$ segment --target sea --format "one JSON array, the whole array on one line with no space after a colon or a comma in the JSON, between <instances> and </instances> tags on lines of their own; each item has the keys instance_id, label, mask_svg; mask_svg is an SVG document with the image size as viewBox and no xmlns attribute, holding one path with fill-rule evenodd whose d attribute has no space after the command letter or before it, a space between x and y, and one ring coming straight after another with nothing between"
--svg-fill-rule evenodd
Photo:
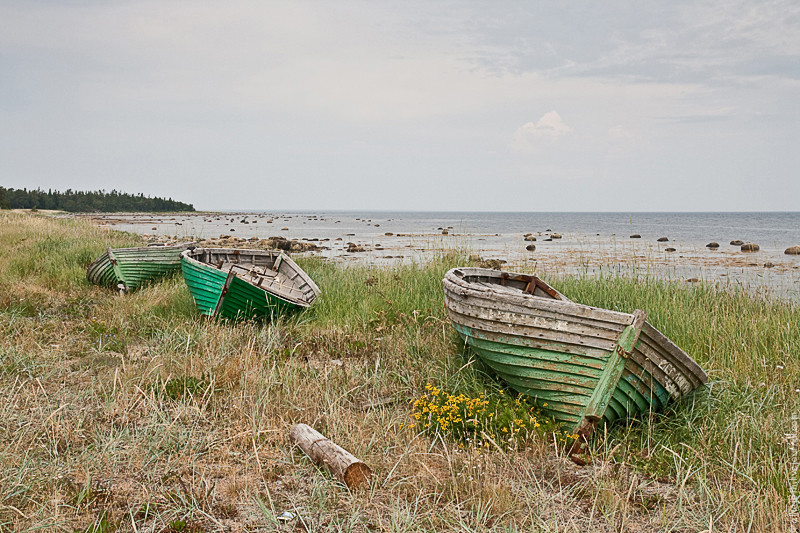
<instances>
[{"instance_id":1,"label":"sea","mask_svg":"<svg viewBox=\"0 0 800 533\"><path fill-rule=\"evenodd\" d=\"M234 236L240 239L265 239L276 236L312 243L320 248L314 253L340 262L370 262L381 265L424 260L450 250L504 262L504 268L538 272L543 274L580 273L591 275L614 268L635 275L654 275L674 280L731 284L800 301L800 256L784 254L786 249L800 244L800 212L710 212L706 213L644 212L622 213L477 212L345 211L308 211L250 211L158 215L150 214L104 215L96 218L97 222L119 230L134 232L153 238L206 239ZM758 244L759 252L744 253L737 241ZM362 247L364 252L350 252L355 247ZM717 243L720 247L710 248L709 243Z\"/></svg>"}]
</instances>

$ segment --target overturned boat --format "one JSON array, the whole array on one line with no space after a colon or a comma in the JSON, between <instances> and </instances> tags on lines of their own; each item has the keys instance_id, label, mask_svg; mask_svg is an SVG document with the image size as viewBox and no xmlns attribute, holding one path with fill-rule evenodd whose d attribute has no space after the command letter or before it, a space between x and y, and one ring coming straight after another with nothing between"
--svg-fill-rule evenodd
<instances>
[{"instance_id":1,"label":"overturned boat","mask_svg":"<svg viewBox=\"0 0 800 533\"><path fill-rule=\"evenodd\" d=\"M647 321L645 312L638 310L631 314L591 307L573 302L537 277L481 268L456 268L447 272L443 281L446 305L452 324L481 360L517 391L536 399L541 409L573 433L585 439L599 426L659 409L691 392L707 381L707 375L691 357Z\"/></svg>"},{"instance_id":2,"label":"overturned boat","mask_svg":"<svg viewBox=\"0 0 800 533\"><path fill-rule=\"evenodd\" d=\"M169 246L158 244L154 244L146 247L124 248L113 249L109 248L88 267L86 276L88 281L97 285L105 287L114 287L126 292L137 289L144 284L159 279L181 269L180 253L196 244L192 242Z\"/></svg>"},{"instance_id":3,"label":"overturned boat","mask_svg":"<svg viewBox=\"0 0 800 533\"><path fill-rule=\"evenodd\" d=\"M181 267L185 281L199 311L204 315L232 319L243 319L272 316L309 307L321 292L313 281L299 266L280 250L259 250L198 247L181 253Z\"/></svg>"}]
</instances>

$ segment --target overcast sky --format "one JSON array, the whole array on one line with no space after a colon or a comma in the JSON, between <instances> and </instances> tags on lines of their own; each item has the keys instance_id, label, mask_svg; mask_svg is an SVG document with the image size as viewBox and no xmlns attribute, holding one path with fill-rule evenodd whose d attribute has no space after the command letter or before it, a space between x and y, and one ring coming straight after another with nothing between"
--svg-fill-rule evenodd
<instances>
[{"instance_id":1,"label":"overcast sky","mask_svg":"<svg viewBox=\"0 0 800 533\"><path fill-rule=\"evenodd\" d=\"M2 0L0 4L0 185L17 188L105 189L172 197L209 210L286 210L719 211L800 210L800 1L644 2L327 2L77 1L21 2Z\"/></svg>"}]
</instances>

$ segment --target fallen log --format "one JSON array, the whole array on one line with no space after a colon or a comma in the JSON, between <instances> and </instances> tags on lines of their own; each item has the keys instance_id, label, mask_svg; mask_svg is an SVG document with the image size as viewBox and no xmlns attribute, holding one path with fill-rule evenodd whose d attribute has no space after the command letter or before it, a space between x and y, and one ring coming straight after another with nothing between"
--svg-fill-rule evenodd
<instances>
[{"instance_id":1,"label":"fallen log","mask_svg":"<svg viewBox=\"0 0 800 533\"><path fill-rule=\"evenodd\" d=\"M346 450L337 445L306 424L297 424L290 429L289 436L291 442L296 445L317 465L325 469L338 480L346 484L349 489L353 490L368 482L372 472L368 466Z\"/></svg>"}]
</instances>

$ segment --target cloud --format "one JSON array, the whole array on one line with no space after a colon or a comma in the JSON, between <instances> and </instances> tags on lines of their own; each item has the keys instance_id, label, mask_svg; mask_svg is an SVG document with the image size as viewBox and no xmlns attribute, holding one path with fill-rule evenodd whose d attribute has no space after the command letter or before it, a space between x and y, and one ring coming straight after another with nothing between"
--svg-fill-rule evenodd
<instances>
[{"instance_id":1,"label":"cloud","mask_svg":"<svg viewBox=\"0 0 800 533\"><path fill-rule=\"evenodd\" d=\"M626 130L622 125L617 125L608 130L609 135L614 139L628 139L632 137L631 133Z\"/></svg>"},{"instance_id":2,"label":"cloud","mask_svg":"<svg viewBox=\"0 0 800 533\"><path fill-rule=\"evenodd\" d=\"M515 139L512 147L519 151L529 151L536 145L536 141L544 138L548 138L554 140L564 135L571 133L572 129L567 125L556 111L551 111L546 113L535 123L529 122L518 128L515 133Z\"/></svg>"}]
</instances>

